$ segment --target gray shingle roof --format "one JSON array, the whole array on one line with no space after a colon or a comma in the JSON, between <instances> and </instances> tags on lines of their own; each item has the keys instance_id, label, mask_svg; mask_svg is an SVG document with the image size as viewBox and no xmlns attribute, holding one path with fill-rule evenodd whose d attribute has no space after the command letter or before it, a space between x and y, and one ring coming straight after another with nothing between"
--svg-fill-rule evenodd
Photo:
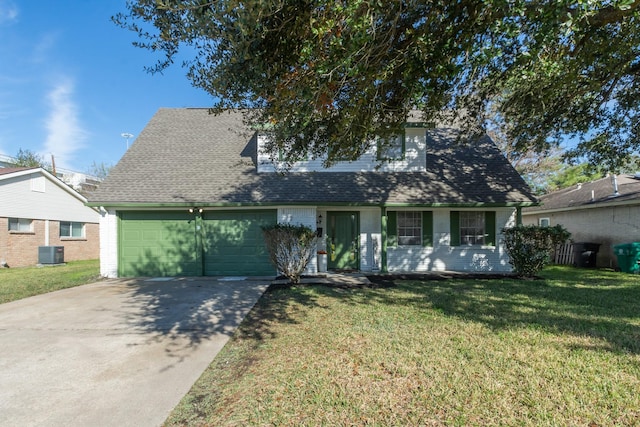
<instances>
[{"instance_id":1,"label":"gray shingle roof","mask_svg":"<svg viewBox=\"0 0 640 427\"><path fill-rule=\"evenodd\" d=\"M550 193L540 197L541 205L533 208L525 208L522 213L531 213L562 209L573 209L584 207L604 206L622 202L630 202L637 201L640 205L640 179L634 177L630 175L620 175L616 177L618 188L618 195L615 195L614 187L612 177L606 177L598 180L577 185Z\"/></svg>"},{"instance_id":2,"label":"gray shingle roof","mask_svg":"<svg viewBox=\"0 0 640 427\"><path fill-rule=\"evenodd\" d=\"M124 204L175 205L251 204L334 203L365 204L424 204L533 203L535 199L527 185L501 154L489 138L483 138L476 144L456 147L450 145L455 136L449 129L431 129L427 159L427 172L382 172L338 173L322 172L278 174L274 173L257 173L255 162L256 154L256 136L243 122L241 112L228 112L217 116L209 115L207 109L160 109L154 116L121 160L111 171L108 177L90 197L90 203L94 205L115 206Z\"/></svg>"}]
</instances>

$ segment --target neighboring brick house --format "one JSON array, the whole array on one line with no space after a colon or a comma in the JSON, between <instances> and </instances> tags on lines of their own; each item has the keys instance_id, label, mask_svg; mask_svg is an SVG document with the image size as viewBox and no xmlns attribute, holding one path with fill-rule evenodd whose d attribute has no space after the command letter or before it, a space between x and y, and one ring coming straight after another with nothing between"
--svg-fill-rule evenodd
<instances>
[{"instance_id":1,"label":"neighboring brick house","mask_svg":"<svg viewBox=\"0 0 640 427\"><path fill-rule=\"evenodd\" d=\"M33 266L39 263L39 246L64 246L64 261L95 259L99 258L99 214L96 210L85 205L87 199L42 168L0 168L0 265L11 267Z\"/></svg>"},{"instance_id":2,"label":"neighboring brick house","mask_svg":"<svg viewBox=\"0 0 640 427\"><path fill-rule=\"evenodd\" d=\"M540 197L541 205L523 209L522 214L523 224L554 225L560 224L572 233L572 241L577 242L587 242L600 244L596 260L596 266L601 267L618 268L617 260L612 247L621 243L640 242L640 174L612 176L562 189Z\"/></svg>"},{"instance_id":3,"label":"neighboring brick house","mask_svg":"<svg viewBox=\"0 0 640 427\"><path fill-rule=\"evenodd\" d=\"M304 159L296 162L288 173L280 173L279 164L262 149L270 133L246 128L241 112L229 112L214 116L205 109L160 109L98 189L89 196L89 204L101 210L101 273L106 277L201 275L275 275L275 268L269 264L261 231L262 224L289 223L306 225L322 236L318 248L325 251L328 270L391 271L457 270L462 271L512 271L501 237L502 227L515 225L521 207L534 205L536 201L528 186L487 136L466 145L456 144L456 130L409 119L403 132L381 151L377 140L370 141L370 150L356 161L342 161L329 168L322 167L322 159ZM323 271L325 257L321 254L309 264L308 273Z\"/></svg>"}]
</instances>

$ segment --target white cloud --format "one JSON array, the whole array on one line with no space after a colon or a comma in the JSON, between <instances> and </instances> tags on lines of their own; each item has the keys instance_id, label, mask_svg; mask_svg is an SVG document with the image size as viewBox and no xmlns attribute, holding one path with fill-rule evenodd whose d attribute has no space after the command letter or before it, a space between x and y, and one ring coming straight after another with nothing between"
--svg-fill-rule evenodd
<instances>
[{"instance_id":1,"label":"white cloud","mask_svg":"<svg viewBox=\"0 0 640 427\"><path fill-rule=\"evenodd\" d=\"M57 165L64 168L70 168L70 163L76 152L82 148L87 137L87 133L81 126L78 115L78 109L73 99L74 86L72 80L64 79L57 83L55 87L49 92L47 96L50 108L46 120L46 126L47 134L44 153L47 157L52 153L55 157Z\"/></svg>"},{"instance_id":2,"label":"white cloud","mask_svg":"<svg viewBox=\"0 0 640 427\"><path fill-rule=\"evenodd\" d=\"M16 20L19 14L18 8L13 2L0 0L0 24L3 24L7 22L12 22Z\"/></svg>"}]
</instances>

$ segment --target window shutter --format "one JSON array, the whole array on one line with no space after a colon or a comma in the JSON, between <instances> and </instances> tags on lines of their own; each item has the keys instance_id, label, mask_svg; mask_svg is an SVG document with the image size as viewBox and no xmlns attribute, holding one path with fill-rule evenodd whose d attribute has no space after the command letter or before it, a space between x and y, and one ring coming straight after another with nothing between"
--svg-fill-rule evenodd
<instances>
[{"instance_id":1,"label":"window shutter","mask_svg":"<svg viewBox=\"0 0 640 427\"><path fill-rule=\"evenodd\" d=\"M460 246L460 218L459 211L450 211L450 246Z\"/></svg>"},{"instance_id":2,"label":"window shutter","mask_svg":"<svg viewBox=\"0 0 640 427\"><path fill-rule=\"evenodd\" d=\"M397 233L397 211L387 211L387 247L397 247L398 240Z\"/></svg>"},{"instance_id":3,"label":"window shutter","mask_svg":"<svg viewBox=\"0 0 640 427\"><path fill-rule=\"evenodd\" d=\"M485 232L486 236L485 241L485 245L490 246L496 246L496 211L486 211L485 214Z\"/></svg>"},{"instance_id":4,"label":"window shutter","mask_svg":"<svg viewBox=\"0 0 640 427\"><path fill-rule=\"evenodd\" d=\"M422 211L422 246L434 247L433 240L433 211Z\"/></svg>"}]
</instances>

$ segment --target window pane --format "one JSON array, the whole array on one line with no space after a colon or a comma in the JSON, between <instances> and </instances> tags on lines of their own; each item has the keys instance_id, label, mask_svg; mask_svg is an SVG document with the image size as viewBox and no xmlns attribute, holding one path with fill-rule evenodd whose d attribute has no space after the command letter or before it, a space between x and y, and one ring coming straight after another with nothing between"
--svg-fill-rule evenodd
<instances>
[{"instance_id":1,"label":"window pane","mask_svg":"<svg viewBox=\"0 0 640 427\"><path fill-rule=\"evenodd\" d=\"M460 233L461 243L469 245L484 244L485 240L485 228L484 219L485 217L484 212L460 212Z\"/></svg>"},{"instance_id":2,"label":"window pane","mask_svg":"<svg viewBox=\"0 0 640 427\"><path fill-rule=\"evenodd\" d=\"M72 225L72 237L76 237L79 238L83 237L84 233L83 232L83 223L73 222Z\"/></svg>"},{"instance_id":3,"label":"window pane","mask_svg":"<svg viewBox=\"0 0 640 427\"><path fill-rule=\"evenodd\" d=\"M31 232L31 225L32 221L31 219L17 218L9 218L9 223L8 227L10 231L23 232Z\"/></svg>"},{"instance_id":4,"label":"window pane","mask_svg":"<svg viewBox=\"0 0 640 427\"><path fill-rule=\"evenodd\" d=\"M378 159L393 159L398 160L403 158L404 152L404 135L400 135L393 137L386 140L378 140Z\"/></svg>"},{"instance_id":5,"label":"window pane","mask_svg":"<svg viewBox=\"0 0 640 427\"><path fill-rule=\"evenodd\" d=\"M421 212L398 212L397 216L398 238L398 245L421 245L422 233L422 223L421 225L422 217Z\"/></svg>"},{"instance_id":6,"label":"window pane","mask_svg":"<svg viewBox=\"0 0 640 427\"><path fill-rule=\"evenodd\" d=\"M70 237L71 235L71 223L69 222L60 222L60 237Z\"/></svg>"}]
</instances>

